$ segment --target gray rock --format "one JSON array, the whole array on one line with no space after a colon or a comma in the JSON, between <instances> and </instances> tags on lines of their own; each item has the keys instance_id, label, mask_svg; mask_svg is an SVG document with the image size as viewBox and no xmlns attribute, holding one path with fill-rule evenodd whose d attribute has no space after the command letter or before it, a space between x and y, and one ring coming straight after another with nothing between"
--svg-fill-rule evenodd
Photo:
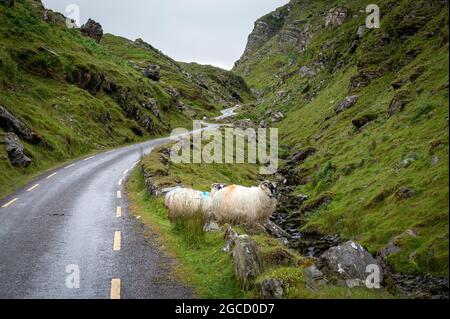
<instances>
[{"instance_id":1,"label":"gray rock","mask_svg":"<svg viewBox=\"0 0 450 319\"><path fill-rule=\"evenodd\" d=\"M234 247L236 241L239 236L239 234L229 225L227 225L226 229L225 227L224 238L227 242L227 243L223 249L221 250L224 252L231 252Z\"/></svg>"},{"instance_id":2,"label":"gray rock","mask_svg":"<svg viewBox=\"0 0 450 319\"><path fill-rule=\"evenodd\" d=\"M143 104L144 108L148 109L149 110L153 113L153 115L159 118L160 117L160 113L157 105L157 101L155 98L151 98L149 101Z\"/></svg>"},{"instance_id":3,"label":"gray rock","mask_svg":"<svg viewBox=\"0 0 450 319\"><path fill-rule=\"evenodd\" d=\"M80 32L81 30L82 34L93 39L98 43L100 42L103 36L103 30L101 24L91 19L90 19L81 27Z\"/></svg>"},{"instance_id":4,"label":"gray rock","mask_svg":"<svg viewBox=\"0 0 450 319\"><path fill-rule=\"evenodd\" d=\"M325 27L330 28L338 27L342 25L347 19L349 16L349 10L344 7L341 6L330 9L325 19Z\"/></svg>"},{"instance_id":5,"label":"gray rock","mask_svg":"<svg viewBox=\"0 0 450 319\"><path fill-rule=\"evenodd\" d=\"M380 271L380 283L383 281L382 276L383 274L381 266L374 257L370 254L359 244L353 241L348 241L347 243L331 248L321 255L320 259L326 269L343 280L361 280L365 281L370 274L366 272L368 265L375 265L379 267Z\"/></svg>"},{"instance_id":6,"label":"gray rock","mask_svg":"<svg viewBox=\"0 0 450 319\"><path fill-rule=\"evenodd\" d=\"M359 96L355 95L353 96L349 96L344 99L340 104L335 107L335 113L338 114L352 107L356 104L359 99Z\"/></svg>"},{"instance_id":7,"label":"gray rock","mask_svg":"<svg viewBox=\"0 0 450 319\"><path fill-rule=\"evenodd\" d=\"M270 111L266 112L266 115L269 116L273 124L274 123L281 121L283 118L284 120L284 115L281 111L277 110L268 110Z\"/></svg>"},{"instance_id":8,"label":"gray rock","mask_svg":"<svg viewBox=\"0 0 450 319\"><path fill-rule=\"evenodd\" d=\"M0 128L7 132L13 132L24 140L32 144L36 144L40 142L41 138L35 133L30 129L22 122L12 115L7 109L0 105Z\"/></svg>"},{"instance_id":9,"label":"gray rock","mask_svg":"<svg viewBox=\"0 0 450 319\"><path fill-rule=\"evenodd\" d=\"M207 222L209 223L205 224L203 230L206 232L211 233L220 231L220 226L215 222Z\"/></svg>"},{"instance_id":10,"label":"gray rock","mask_svg":"<svg viewBox=\"0 0 450 319\"><path fill-rule=\"evenodd\" d=\"M279 239L282 238L290 238L290 235L284 230L273 222L269 220L265 223L263 225L267 232L274 237Z\"/></svg>"},{"instance_id":11,"label":"gray rock","mask_svg":"<svg viewBox=\"0 0 450 319\"><path fill-rule=\"evenodd\" d=\"M399 243L403 238L408 237L416 238L417 237L417 233L413 230L408 230L403 233L402 234L391 239L387 245L379 250L376 257L380 257L383 261L386 261L388 257L394 254L399 253L402 249L399 244Z\"/></svg>"},{"instance_id":12,"label":"gray rock","mask_svg":"<svg viewBox=\"0 0 450 319\"><path fill-rule=\"evenodd\" d=\"M365 25L361 25L358 29L355 36L353 41L349 49L349 51L350 53L354 53L358 47L366 30L367 29Z\"/></svg>"},{"instance_id":13,"label":"gray rock","mask_svg":"<svg viewBox=\"0 0 450 319\"><path fill-rule=\"evenodd\" d=\"M161 72L160 74L161 69L159 65L155 64L149 64L148 66L142 69L142 74L151 80L155 81L159 81L161 77Z\"/></svg>"},{"instance_id":14,"label":"gray rock","mask_svg":"<svg viewBox=\"0 0 450 319\"><path fill-rule=\"evenodd\" d=\"M275 279L269 278L264 280L261 284L260 293L260 299L268 299L272 300L277 299L282 299L284 291L283 290L283 285L281 281Z\"/></svg>"},{"instance_id":15,"label":"gray rock","mask_svg":"<svg viewBox=\"0 0 450 319\"><path fill-rule=\"evenodd\" d=\"M24 147L21 143L17 135L13 133L6 133L4 138L4 142L6 145L6 150L10 161L12 165L19 167L27 167L31 164L32 160L24 154Z\"/></svg>"},{"instance_id":16,"label":"gray rock","mask_svg":"<svg viewBox=\"0 0 450 319\"><path fill-rule=\"evenodd\" d=\"M307 278L313 280L319 279L323 278L324 275L323 274L318 268L317 266L313 265L305 269L307 277Z\"/></svg>"},{"instance_id":17,"label":"gray rock","mask_svg":"<svg viewBox=\"0 0 450 319\"><path fill-rule=\"evenodd\" d=\"M303 78L307 77L309 78L313 78L317 75L315 71L312 69L306 66L302 66L299 71L300 76Z\"/></svg>"},{"instance_id":18,"label":"gray rock","mask_svg":"<svg viewBox=\"0 0 450 319\"><path fill-rule=\"evenodd\" d=\"M235 241L235 244L232 252L234 265L234 270L236 278L239 284L243 289L248 290L252 288L255 280L261 272L262 262L259 249L256 243L252 238L247 235L239 235Z\"/></svg>"},{"instance_id":19,"label":"gray rock","mask_svg":"<svg viewBox=\"0 0 450 319\"><path fill-rule=\"evenodd\" d=\"M15 6L14 5L15 1L13 0L0 0L0 4L3 4L9 7Z\"/></svg>"},{"instance_id":20,"label":"gray rock","mask_svg":"<svg viewBox=\"0 0 450 319\"><path fill-rule=\"evenodd\" d=\"M405 107L411 100L409 93L407 90L403 90L396 92L396 93L391 102L389 106L388 112L389 116L392 116L402 111Z\"/></svg>"},{"instance_id":21,"label":"gray rock","mask_svg":"<svg viewBox=\"0 0 450 319\"><path fill-rule=\"evenodd\" d=\"M415 195L413 194L415 194L413 190L407 187L401 187L396 193L396 197L401 200L409 199Z\"/></svg>"}]
</instances>

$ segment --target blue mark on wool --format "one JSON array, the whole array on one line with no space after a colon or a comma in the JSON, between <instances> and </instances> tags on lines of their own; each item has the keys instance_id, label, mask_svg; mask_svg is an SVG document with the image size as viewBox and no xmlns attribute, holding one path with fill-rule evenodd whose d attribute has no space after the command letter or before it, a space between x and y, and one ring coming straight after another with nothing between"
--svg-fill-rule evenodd
<instances>
[{"instance_id":1,"label":"blue mark on wool","mask_svg":"<svg viewBox=\"0 0 450 319\"><path fill-rule=\"evenodd\" d=\"M204 198L208 198L210 194L209 192L201 192L201 196Z\"/></svg>"}]
</instances>

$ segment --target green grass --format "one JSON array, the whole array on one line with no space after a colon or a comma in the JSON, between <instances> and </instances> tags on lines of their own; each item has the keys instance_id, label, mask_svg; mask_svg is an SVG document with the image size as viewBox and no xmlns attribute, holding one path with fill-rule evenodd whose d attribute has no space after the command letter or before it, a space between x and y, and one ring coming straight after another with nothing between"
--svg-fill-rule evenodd
<instances>
[{"instance_id":1,"label":"green grass","mask_svg":"<svg viewBox=\"0 0 450 319\"><path fill-rule=\"evenodd\" d=\"M161 244L177 259L178 263L175 270L180 279L193 286L200 298L245 298L249 295L240 289L234 279L231 256L221 251L225 244L222 232L210 234L196 232L194 237L191 232L192 228L184 225L171 225L168 219L166 210L163 206L163 198L149 198L148 194L145 189L144 180L139 168L136 168L126 186L127 194L132 204L130 209L134 215L142 217L143 223L159 236Z\"/></svg>"},{"instance_id":2,"label":"green grass","mask_svg":"<svg viewBox=\"0 0 450 319\"><path fill-rule=\"evenodd\" d=\"M307 214L307 222L303 230L315 230L325 233L340 233L344 239L357 240L374 254L392 239L410 229L417 231L417 238L406 237L399 243L403 251L390 257L389 262L395 270L407 273L427 273L448 277L448 236L449 197L448 169L449 155L448 114L448 73L449 61L447 4L440 8L425 1L385 1L378 3L382 12L381 29L366 32L355 54L349 54L348 49L359 25L363 24L364 15L348 20L342 27L325 30L323 17L318 13L328 11L334 5L324 1L307 1L291 6L290 20L307 19L313 34L307 49L303 52L281 45L278 37L271 39L259 50L250 55L247 61L237 66L234 71L243 76L251 86L262 92L262 103L246 117L261 118L269 107L279 109L285 113L285 119L278 124L281 145L286 149L296 150L312 146L319 151L300 165L308 182L298 186L294 193L307 194L312 202L326 192L334 195L330 204ZM391 101L398 93L391 87L391 83L406 80L400 91L408 102L402 111L389 118L388 111ZM348 92L352 77L365 70L377 71L378 77L357 92ZM348 95L359 95L358 104L337 116L332 109ZM298 70L302 65L313 66L320 60L324 66L314 79L301 79ZM368 115L376 115L371 123L360 132L353 129L352 120ZM366 3L354 0L335 2L351 9L353 14L365 8ZM413 198L401 200L394 193L402 187L410 187L414 192ZM278 101L276 94L281 91L289 92L290 99ZM381 44L383 33L391 36L385 45ZM405 30L416 30L408 36L402 36ZM411 14L424 20L406 18ZM288 75L284 81L279 81L282 74Z\"/></svg>"},{"instance_id":3,"label":"green grass","mask_svg":"<svg viewBox=\"0 0 450 319\"><path fill-rule=\"evenodd\" d=\"M203 220L198 218L177 221L174 225L170 225L166 210L163 206L163 197L149 197L145 188L142 172L136 169L128 183L127 192L132 204L132 210L135 215L142 216L143 223L158 233L163 243L176 258L180 262L177 269L181 277L188 283L196 287L200 297L207 298L259 298L259 290L258 285L266 278L273 278L282 280L286 284L285 298L353 298L357 299L374 298L392 298L393 296L383 290L374 291L363 288L351 289L341 286L327 285L312 291L308 286L305 277L305 269L315 263L312 259L301 256L296 252L288 249L277 240L265 234L252 235L259 248L263 265L263 271L258 278L254 287L249 291L243 291L237 286L234 275L231 256L220 251L225 245L222 232L211 234L201 232ZM256 167L236 164L220 165L196 164L169 164L168 170L160 161L162 151L165 147L156 148L151 154L144 157L140 164L147 173L152 173L152 182L159 187L173 186L177 181L200 190L209 191L211 183L218 182L232 183L238 180L240 184L249 185L254 185L259 182L255 180L256 172ZM235 230L240 234L248 232L241 226L234 226ZM279 256L291 256L287 258Z\"/></svg>"},{"instance_id":4,"label":"green grass","mask_svg":"<svg viewBox=\"0 0 450 319\"><path fill-rule=\"evenodd\" d=\"M37 145L24 144L27 154L34 160L27 169L14 167L9 163L4 146L0 146L0 198L13 191L38 174L67 161L89 154L126 144L138 142L167 133L174 127L192 127L191 116L199 117L217 115L222 107L235 105L234 97L217 93L223 88L220 83L215 83L215 92L209 92L186 76L186 70L158 50L138 45L132 41L111 35L105 35L100 44L82 35L79 30L68 30L63 23L50 24L43 20L43 8L30 0L16 1L14 8L0 7L0 104L41 136L45 142ZM106 82L113 82L120 88L128 88L132 95L131 104L135 105L154 122L154 132L145 132L135 117L126 114L118 104L118 93L107 93L103 90L92 92L71 84L75 70L87 70L93 75L103 76ZM162 67L162 77L160 82L154 82L144 77L133 65L143 65L154 62ZM215 69L216 74L223 72L225 79L232 78L238 82L231 88L249 99L248 89L240 78L220 69ZM166 89L172 87L180 92L180 100L193 111L188 114L179 111ZM151 112L140 106L151 98L155 98L160 112L160 118L156 118ZM196 78L202 75L191 71ZM217 104L219 98L225 103Z\"/></svg>"}]
</instances>

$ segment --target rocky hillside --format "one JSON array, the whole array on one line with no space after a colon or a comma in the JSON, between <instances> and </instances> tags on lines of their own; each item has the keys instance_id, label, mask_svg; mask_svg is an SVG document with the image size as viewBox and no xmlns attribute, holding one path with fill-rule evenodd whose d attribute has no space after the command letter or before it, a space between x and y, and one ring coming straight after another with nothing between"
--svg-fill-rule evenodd
<instances>
[{"instance_id":1,"label":"rocky hillside","mask_svg":"<svg viewBox=\"0 0 450 319\"><path fill-rule=\"evenodd\" d=\"M222 109L250 99L250 93L241 78L216 68L212 74L208 68L189 68L173 60L140 39L132 41L111 35L104 35L100 23L90 20L80 29L68 29L64 15L45 9L40 0L1 0L0 8L0 143L5 144L0 147L0 196L9 192L34 174L62 162L85 154L163 134L176 126L189 126L191 119L217 114Z\"/></svg>"},{"instance_id":2,"label":"rocky hillside","mask_svg":"<svg viewBox=\"0 0 450 319\"><path fill-rule=\"evenodd\" d=\"M367 29L365 25L367 2L356 0L329 1L293 0L288 4L256 21L243 57L235 65L234 72L244 77L258 97L257 105L246 115L259 121L255 125L275 125L279 128L285 163L276 176L283 189L283 198L276 220L286 229L309 240L292 244L305 253L314 255L324 251L314 251L314 243L320 242L326 249L338 239L358 241L389 268L398 273L395 278L403 285L413 290L425 282L428 275L448 277L448 219L449 213L448 154L448 80L448 0L425 1L378 0L381 13L381 29Z\"/></svg>"}]
</instances>

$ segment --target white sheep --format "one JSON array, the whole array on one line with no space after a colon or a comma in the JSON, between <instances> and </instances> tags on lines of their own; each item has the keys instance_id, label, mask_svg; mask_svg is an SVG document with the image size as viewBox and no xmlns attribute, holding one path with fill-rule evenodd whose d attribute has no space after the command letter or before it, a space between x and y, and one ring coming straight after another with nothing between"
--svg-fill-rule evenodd
<instances>
[{"instance_id":1,"label":"white sheep","mask_svg":"<svg viewBox=\"0 0 450 319\"><path fill-rule=\"evenodd\" d=\"M179 188L173 190L166 194L165 199L165 207L167 208L169 220L173 223L176 219L193 217L197 214L201 214L202 218L208 218L211 204L211 196L224 187L222 184L213 184L212 186L211 193L198 191L193 189Z\"/></svg>"},{"instance_id":2,"label":"white sheep","mask_svg":"<svg viewBox=\"0 0 450 319\"><path fill-rule=\"evenodd\" d=\"M211 213L216 220L221 223L250 223L263 222L267 221L276 210L277 201L275 197L277 192L275 185L270 182L266 181L260 184L259 187L251 187L251 188L235 185L229 186L216 192L212 198Z\"/></svg>"}]
</instances>

